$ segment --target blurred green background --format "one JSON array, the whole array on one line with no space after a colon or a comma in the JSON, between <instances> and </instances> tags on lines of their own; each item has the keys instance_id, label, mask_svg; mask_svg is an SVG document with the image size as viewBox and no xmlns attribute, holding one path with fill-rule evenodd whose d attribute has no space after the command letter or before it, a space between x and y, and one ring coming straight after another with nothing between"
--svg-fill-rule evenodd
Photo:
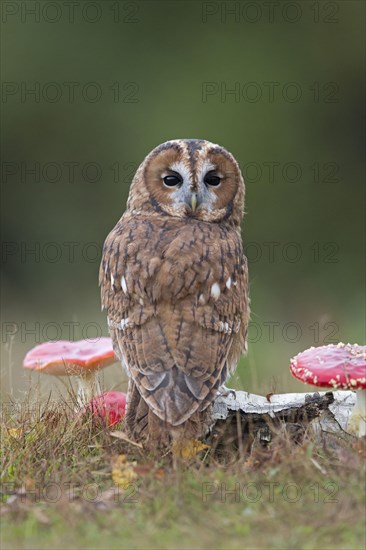
<instances>
[{"instance_id":1,"label":"blurred green background","mask_svg":"<svg viewBox=\"0 0 366 550\"><path fill-rule=\"evenodd\" d=\"M364 343L364 171L362 160L365 145L363 115L364 77L364 2L231 2L165 1L103 2L2 2L2 301L2 388L16 397L29 387L29 377L20 367L25 353L36 344L48 339L91 337L107 333L105 314L100 311L98 272L101 246L106 236L124 210L132 174L147 153L158 144L172 138L187 137L204 138L223 145L235 155L241 165L246 182L246 216L242 228L250 269L252 316L248 357L243 359L231 385L256 392L306 391L304 386L289 377L289 358L308 346L340 341ZM105 375L105 385L124 389L125 377L116 364ZM49 389L53 382L44 376L42 388Z\"/></svg>"}]
</instances>

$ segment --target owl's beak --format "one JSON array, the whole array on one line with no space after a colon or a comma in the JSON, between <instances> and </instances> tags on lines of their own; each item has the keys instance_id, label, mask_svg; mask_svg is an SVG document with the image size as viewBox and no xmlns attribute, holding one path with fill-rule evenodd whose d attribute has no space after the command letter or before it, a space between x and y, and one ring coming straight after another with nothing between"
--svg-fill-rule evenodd
<instances>
[{"instance_id":1,"label":"owl's beak","mask_svg":"<svg viewBox=\"0 0 366 550\"><path fill-rule=\"evenodd\" d=\"M197 207L197 195L194 191L191 196L191 204L192 212L196 212L195 211Z\"/></svg>"}]
</instances>

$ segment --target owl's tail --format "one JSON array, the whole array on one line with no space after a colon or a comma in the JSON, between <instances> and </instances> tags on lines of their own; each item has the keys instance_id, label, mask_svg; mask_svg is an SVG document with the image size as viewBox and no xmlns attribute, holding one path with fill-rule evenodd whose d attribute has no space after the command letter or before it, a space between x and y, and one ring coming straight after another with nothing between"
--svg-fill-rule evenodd
<instances>
[{"instance_id":1,"label":"owl's tail","mask_svg":"<svg viewBox=\"0 0 366 550\"><path fill-rule=\"evenodd\" d=\"M210 406L201 412L196 412L185 422L179 426L172 426L155 415L142 397L137 388L135 383L130 379L128 388L127 409L125 419L125 429L129 436L136 441L141 443L152 451L171 448L172 442L180 438L185 439L196 439L202 437L207 433L211 421L212 407Z\"/></svg>"}]
</instances>

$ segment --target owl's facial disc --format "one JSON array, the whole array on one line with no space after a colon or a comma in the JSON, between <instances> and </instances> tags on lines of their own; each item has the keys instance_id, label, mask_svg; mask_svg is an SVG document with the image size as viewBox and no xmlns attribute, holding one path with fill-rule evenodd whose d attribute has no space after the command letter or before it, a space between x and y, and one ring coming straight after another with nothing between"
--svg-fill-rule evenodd
<instances>
[{"instance_id":1,"label":"owl's facial disc","mask_svg":"<svg viewBox=\"0 0 366 550\"><path fill-rule=\"evenodd\" d=\"M205 221L219 221L231 214L233 207L233 202L240 186L243 190L243 184L239 169L233 157L222 148L206 142L199 143L199 145L186 143L191 140L180 140L176 142L168 142L152 153L145 167L144 178L154 208L163 211L171 216L183 218L195 218Z\"/></svg>"}]
</instances>

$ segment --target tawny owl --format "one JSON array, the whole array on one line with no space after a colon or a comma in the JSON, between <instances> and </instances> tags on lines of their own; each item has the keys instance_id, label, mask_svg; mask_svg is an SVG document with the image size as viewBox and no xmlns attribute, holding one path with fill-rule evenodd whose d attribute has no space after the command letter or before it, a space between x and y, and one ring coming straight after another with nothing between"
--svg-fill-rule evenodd
<instances>
[{"instance_id":1,"label":"tawny owl","mask_svg":"<svg viewBox=\"0 0 366 550\"><path fill-rule=\"evenodd\" d=\"M196 438L203 435L210 422L211 404L227 378L235 369L241 353L245 350L249 311L247 262L242 249L240 225L244 209L244 183L237 161L224 148L204 140L182 139L169 141L155 148L140 165L132 181L126 211L105 241L100 271L102 306L107 310L109 328L116 352L129 375L129 383L126 428L134 439L166 445L170 437Z\"/></svg>"}]
</instances>

